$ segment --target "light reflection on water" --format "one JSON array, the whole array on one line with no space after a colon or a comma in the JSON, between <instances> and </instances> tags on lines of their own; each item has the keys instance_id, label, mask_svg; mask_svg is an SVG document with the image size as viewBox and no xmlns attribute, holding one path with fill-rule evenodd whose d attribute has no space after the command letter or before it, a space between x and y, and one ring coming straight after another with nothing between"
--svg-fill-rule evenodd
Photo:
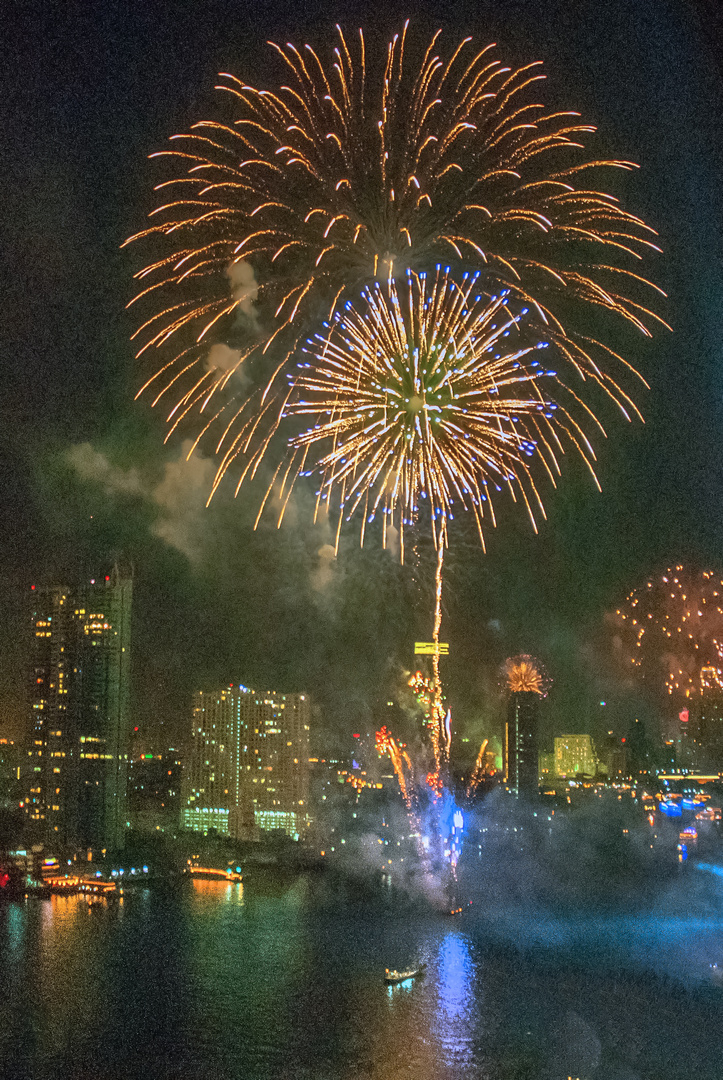
<instances>
[{"instance_id":1,"label":"light reflection on water","mask_svg":"<svg viewBox=\"0 0 723 1080\"><path fill-rule=\"evenodd\" d=\"M469 938L456 931L449 931L441 942L436 962L435 983L438 1005L433 1015L435 1032L443 1052L444 1058L460 1064L472 1058L477 1016L476 983Z\"/></svg>"},{"instance_id":2,"label":"light reflection on water","mask_svg":"<svg viewBox=\"0 0 723 1080\"><path fill-rule=\"evenodd\" d=\"M473 973L469 941L459 933L451 932L446 935L441 944L437 960L437 986L440 1006L447 1020L459 1021L469 1011L472 998L472 987L471 982Z\"/></svg>"},{"instance_id":3,"label":"light reflection on water","mask_svg":"<svg viewBox=\"0 0 723 1080\"><path fill-rule=\"evenodd\" d=\"M244 900L243 883L233 883L220 880L194 878L192 882L192 887L197 904L210 903L215 906L220 903L225 907L229 906L236 907L243 906Z\"/></svg>"},{"instance_id":4,"label":"light reflection on water","mask_svg":"<svg viewBox=\"0 0 723 1080\"><path fill-rule=\"evenodd\" d=\"M5 929L5 940L8 953L14 963L19 960L24 943L24 928L25 922L22 907L19 903L9 905L7 911L7 919Z\"/></svg>"},{"instance_id":5,"label":"light reflection on water","mask_svg":"<svg viewBox=\"0 0 723 1080\"><path fill-rule=\"evenodd\" d=\"M718 1016L722 994L714 988L694 1006L681 1008L681 988L665 996L657 985L621 983L615 960L609 970L563 966L586 945L599 949L616 942L640 954L653 943L671 964L675 949L694 955L720 939L720 919L628 918L557 920L549 939L557 943L540 968L490 941L491 926L483 921L412 914L370 902L331 902L305 880L260 874L241 885L197 880L181 891L165 894L142 890L127 894L123 908L89 904L78 896L0 906L0 1077L54 1080L72 1075L80 1080L257 1080L516 1080L525 1076L558 1079L551 1062L596 1061L594 1080L653 1075L645 1060L666 1060L666 1080L679 1080L689 1056L687 1017L696 1017L696 1080L718 1080L719 1044L700 1050L701 1031L713 1041L720 1026L705 1019L708 1006ZM425 976L395 987L383 986L383 968L414 966L427 963ZM661 992L659 1017L645 995ZM562 937L571 948L554 965ZM539 924L529 941L543 940ZM521 918L517 934L527 933Z\"/></svg>"}]
</instances>

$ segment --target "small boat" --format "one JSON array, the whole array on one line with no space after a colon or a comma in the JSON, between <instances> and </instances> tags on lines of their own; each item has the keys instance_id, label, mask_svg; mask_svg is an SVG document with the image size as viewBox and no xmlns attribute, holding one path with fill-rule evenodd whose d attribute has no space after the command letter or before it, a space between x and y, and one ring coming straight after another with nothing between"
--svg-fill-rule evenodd
<instances>
[{"instance_id":1,"label":"small boat","mask_svg":"<svg viewBox=\"0 0 723 1080\"><path fill-rule=\"evenodd\" d=\"M413 980L414 978L423 976L426 970L426 964L419 965L419 967L407 970L385 969L384 983L388 985L394 985Z\"/></svg>"}]
</instances>

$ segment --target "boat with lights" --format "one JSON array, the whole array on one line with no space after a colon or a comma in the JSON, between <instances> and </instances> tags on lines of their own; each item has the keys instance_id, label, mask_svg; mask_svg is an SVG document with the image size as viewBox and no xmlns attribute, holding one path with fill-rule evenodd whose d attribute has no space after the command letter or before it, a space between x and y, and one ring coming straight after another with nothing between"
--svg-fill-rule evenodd
<instances>
[{"instance_id":1,"label":"boat with lights","mask_svg":"<svg viewBox=\"0 0 723 1080\"><path fill-rule=\"evenodd\" d=\"M394 985L413 980L415 978L423 976L426 970L426 964L423 964L416 968L405 970L389 969L385 969L384 983L388 985Z\"/></svg>"}]
</instances>

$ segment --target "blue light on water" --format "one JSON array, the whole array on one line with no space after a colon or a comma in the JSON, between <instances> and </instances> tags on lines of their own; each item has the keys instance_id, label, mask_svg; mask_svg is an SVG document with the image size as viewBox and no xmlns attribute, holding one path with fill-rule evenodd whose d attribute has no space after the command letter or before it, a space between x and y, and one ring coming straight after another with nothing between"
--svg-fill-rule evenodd
<instances>
[{"instance_id":1,"label":"blue light on water","mask_svg":"<svg viewBox=\"0 0 723 1080\"><path fill-rule=\"evenodd\" d=\"M451 932L445 938L438 955L437 973L438 1010L440 1025L440 1039L447 1053L453 1055L468 1052L473 1027L474 995L473 965L471 960L469 943L465 937Z\"/></svg>"},{"instance_id":2,"label":"blue light on water","mask_svg":"<svg viewBox=\"0 0 723 1080\"><path fill-rule=\"evenodd\" d=\"M706 871L718 877L723 878L723 867L707 863L699 862L695 864L697 869Z\"/></svg>"},{"instance_id":3,"label":"blue light on water","mask_svg":"<svg viewBox=\"0 0 723 1080\"><path fill-rule=\"evenodd\" d=\"M19 954L24 943L26 927L26 920L24 911L18 904L11 904L8 908L5 939L10 955Z\"/></svg>"}]
</instances>

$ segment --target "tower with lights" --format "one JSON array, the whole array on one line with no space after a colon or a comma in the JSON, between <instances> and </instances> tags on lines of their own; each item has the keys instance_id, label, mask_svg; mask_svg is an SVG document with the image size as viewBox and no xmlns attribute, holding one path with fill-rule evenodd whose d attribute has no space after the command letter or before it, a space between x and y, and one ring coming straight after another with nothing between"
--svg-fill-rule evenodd
<instances>
[{"instance_id":1,"label":"tower with lights","mask_svg":"<svg viewBox=\"0 0 723 1080\"><path fill-rule=\"evenodd\" d=\"M539 700L547 695L551 681L540 661L526 653L505 660L502 670L505 688L509 694L505 732L505 781L516 796L534 797L538 794L539 752Z\"/></svg>"},{"instance_id":2,"label":"tower with lights","mask_svg":"<svg viewBox=\"0 0 723 1080\"><path fill-rule=\"evenodd\" d=\"M538 793L539 745L538 731L540 694L533 691L515 691L509 696L505 734L506 782L517 796L535 797Z\"/></svg>"},{"instance_id":3,"label":"tower with lights","mask_svg":"<svg viewBox=\"0 0 723 1080\"><path fill-rule=\"evenodd\" d=\"M37 824L48 841L70 848L106 848L121 845L126 824L127 777L130 730L130 682L132 575L115 565L110 573L74 587L56 586L32 587L32 664L31 687L32 733L23 803L28 817Z\"/></svg>"}]
</instances>

